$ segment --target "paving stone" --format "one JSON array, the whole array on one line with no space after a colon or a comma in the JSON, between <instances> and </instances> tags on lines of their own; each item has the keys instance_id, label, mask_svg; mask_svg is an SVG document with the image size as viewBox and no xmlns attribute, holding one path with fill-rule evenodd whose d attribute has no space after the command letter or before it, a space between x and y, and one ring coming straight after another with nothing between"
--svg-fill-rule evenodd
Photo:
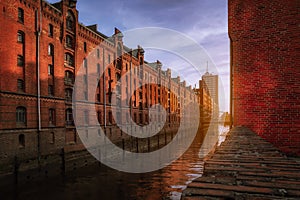
<instances>
[{"instance_id":1,"label":"paving stone","mask_svg":"<svg viewBox=\"0 0 300 200\"><path fill-rule=\"evenodd\" d=\"M203 199L257 199L261 200L278 199L300 199L300 158L295 157L291 158L282 153L275 147L248 129L243 127L238 127L230 131L226 137L225 141L212 152L209 155L205 160L204 165L204 171L202 176L190 183L183 193L182 199L194 199L198 198Z\"/></svg>"}]
</instances>

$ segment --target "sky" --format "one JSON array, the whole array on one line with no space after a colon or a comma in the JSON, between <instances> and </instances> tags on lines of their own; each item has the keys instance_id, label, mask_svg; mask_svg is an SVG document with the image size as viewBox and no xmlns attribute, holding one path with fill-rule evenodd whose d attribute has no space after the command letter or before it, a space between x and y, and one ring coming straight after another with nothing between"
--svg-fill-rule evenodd
<instances>
[{"instance_id":1,"label":"sky","mask_svg":"<svg viewBox=\"0 0 300 200\"><path fill-rule=\"evenodd\" d=\"M108 36L112 35L114 31L114 26L123 32L138 28L151 27L157 27L170 29L176 31L189 37L202 47L210 58L208 66L208 71L214 74L218 74L220 79L219 90L221 91L219 95L220 107L220 111L229 111L229 44L227 20L227 0L125 0L77 0L77 9L79 12L79 21L85 25L98 24L98 30ZM151 49L145 49L145 61L152 62L159 60L163 63L163 69L170 68L174 76L179 75L184 79L188 78L187 82L193 86L198 83L198 81L205 72L208 59L203 58L201 66L196 66L200 69L200 73L191 72L191 65L185 60L169 52ZM49 3L58 2L54 0L50 0ZM126 40L124 36L124 42L127 47ZM136 46L127 46L131 48L136 48Z\"/></svg>"}]
</instances>

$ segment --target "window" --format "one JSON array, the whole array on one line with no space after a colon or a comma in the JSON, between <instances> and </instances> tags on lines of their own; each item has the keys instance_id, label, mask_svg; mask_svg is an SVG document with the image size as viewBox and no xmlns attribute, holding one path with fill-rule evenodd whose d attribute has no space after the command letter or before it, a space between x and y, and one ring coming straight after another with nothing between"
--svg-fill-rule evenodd
<instances>
[{"instance_id":1,"label":"window","mask_svg":"<svg viewBox=\"0 0 300 200\"><path fill-rule=\"evenodd\" d=\"M69 88L65 90L65 97L67 101L72 101L72 89L69 89Z\"/></svg>"},{"instance_id":2,"label":"window","mask_svg":"<svg viewBox=\"0 0 300 200\"><path fill-rule=\"evenodd\" d=\"M89 115L88 111L84 111L84 124L87 124L85 125L89 124Z\"/></svg>"},{"instance_id":3,"label":"window","mask_svg":"<svg viewBox=\"0 0 300 200\"><path fill-rule=\"evenodd\" d=\"M141 112L139 115L139 123L142 124L143 124L143 116Z\"/></svg>"},{"instance_id":4,"label":"window","mask_svg":"<svg viewBox=\"0 0 300 200\"><path fill-rule=\"evenodd\" d=\"M54 96L54 89L53 85L48 85L48 95L50 96Z\"/></svg>"},{"instance_id":5,"label":"window","mask_svg":"<svg viewBox=\"0 0 300 200\"><path fill-rule=\"evenodd\" d=\"M22 31L18 31L17 36L17 42L22 43L26 42L25 41L24 33Z\"/></svg>"},{"instance_id":6,"label":"window","mask_svg":"<svg viewBox=\"0 0 300 200\"><path fill-rule=\"evenodd\" d=\"M17 65L23 67L24 65L24 57L22 55L18 55L17 58Z\"/></svg>"},{"instance_id":7,"label":"window","mask_svg":"<svg viewBox=\"0 0 300 200\"><path fill-rule=\"evenodd\" d=\"M66 38L66 46L69 48L73 48L74 47L73 42L73 38L69 35L67 35Z\"/></svg>"},{"instance_id":8,"label":"window","mask_svg":"<svg viewBox=\"0 0 300 200\"><path fill-rule=\"evenodd\" d=\"M100 58L100 51L101 50L97 49L97 58Z\"/></svg>"},{"instance_id":9,"label":"window","mask_svg":"<svg viewBox=\"0 0 300 200\"><path fill-rule=\"evenodd\" d=\"M19 124L25 125L26 123L26 108L21 106L19 107L17 107L16 110L16 122Z\"/></svg>"},{"instance_id":10,"label":"window","mask_svg":"<svg viewBox=\"0 0 300 200\"><path fill-rule=\"evenodd\" d=\"M99 124L102 124L101 111L98 111L97 114L97 116Z\"/></svg>"},{"instance_id":11,"label":"window","mask_svg":"<svg viewBox=\"0 0 300 200\"><path fill-rule=\"evenodd\" d=\"M50 24L48 26L48 35L49 37L53 37L53 26L54 25Z\"/></svg>"},{"instance_id":12,"label":"window","mask_svg":"<svg viewBox=\"0 0 300 200\"><path fill-rule=\"evenodd\" d=\"M118 82L121 78L121 77L120 73L116 73L116 79Z\"/></svg>"},{"instance_id":13,"label":"window","mask_svg":"<svg viewBox=\"0 0 300 200\"><path fill-rule=\"evenodd\" d=\"M97 63L97 72L99 75L100 71L100 65L101 64Z\"/></svg>"},{"instance_id":14,"label":"window","mask_svg":"<svg viewBox=\"0 0 300 200\"><path fill-rule=\"evenodd\" d=\"M22 8L18 8L18 22L23 23L24 23L24 10Z\"/></svg>"},{"instance_id":15,"label":"window","mask_svg":"<svg viewBox=\"0 0 300 200\"><path fill-rule=\"evenodd\" d=\"M110 110L109 115L109 124L112 124L113 121L112 116L112 112Z\"/></svg>"},{"instance_id":16,"label":"window","mask_svg":"<svg viewBox=\"0 0 300 200\"><path fill-rule=\"evenodd\" d=\"M18 138L19 142L19 148L24 148L25 146L25 138L24 134L20 134Z\"/></svg>"},{"instance_id":17,"label":"window","mask_svg":"<svg viewBox=\"0 0 300 200\"><path fill-rule=\"evenodd\" d=\"M55 142L55 136L54 132L51 132L50 135L50 141L49 139L50 144L54 144Z\"/></svg>"},{"instance_id":18,"label":"window","mask_svg":"<svg viewBox=\"0 0 300 200\"><path fill-rule=\"evenodd\" d=\"M49 75L53 76L54 74L54 66L51 64L49 64L48 67L48 75Z\"/></svg>"},{"instance_id":19,"label":"window","mask_svg":"<svg viewBox=\"0 0 300 200\"><path fill-rule=\"evenodd\" d=\"M108 68L108 75L110 78L111 80L111 70L112 69Z\"/></svg>"},{"instance_id":20,"label":"window","mask_svg":"<svg viewBox=\"0 0 300 200\"><path fill-rule=\"evenodd\" d=\"M67 65L74 66L74 59L73 55L69 54L71 53L66 53L65 56L65 61Z\"/></svg>"},{"instance_id":21,"label":"window","mask_svg":"<svg viewBox=\"0 0 300 200\"><path fill-rule=\"evenodd\" d=\"M73 84L74 82L74 74L70 71L65 71L65 83L68 84Z\"/></svg>"},{"instance_id":22,"label":"window","mask_svg":"<svg viewBox=\"0 0 300 200\"><path fill-rule=\"evenodd\" d=\"M111 62L111 57L112 56L108 55L108 64L112 63Z\"/></svg>"},{"instance_id":23,"label":"window","mask_svg":"<svg viewBox=\"0 0 300 200\"><path fill-rule=\"evenodd\" d=\"M84 52L87 52L87 44L88 43L84 42Z\"/></svg>"},{"instance_id":24,"label":"window","mask_svg":"<svg viewBox=\"0 0 300 200\"><path fill-rule=\"evenodd\" d=\"M69 108L67 109L66 110L66 125L73 125L74 124L73 121L73 117L72 110L73 109Z\"/></svg>"},{"instance_id":25,"label":"window","mask_svg":"<svg viewBox=\"0 0 300 200\"><path fill-rule=\"evenodd\" d=\"M73 31L74 31L75 26L74 17L73 13L70 11L68 11L66 22L66 26L68 30Z\"/></svg>"},{"instance_id":26,"label":"window","mask_svg":"<svg viewBox=\"0 0 300 200\"><path fill-rule=\"evenodd\" d=\"M48 47L48 55L50 56L54 56L54 45L53 44L49 44Z\"/></svg>"},{"instance_id":27,"label":"window","mask_svg":"<svg viewBox=\"0 0 300 200\"><path fill-rule=\"evenodd\" d=\"M84 67L87 68L88 62L87 64L87 60L88 59L84 58Z\"/></svg>"},{"instance_id":28,"label":"window","mask_svg":"<svg viewBox=\"0 0 300 200\"><path fill-rule=\"evenodd\" d=\"M25 89L24 82L22 79L18 79L17 82L17 88L19 92L24 92Z\"/></svg>"},{"instance_id":29,"label":"window","mask_svg":"<svg viewBox=\"0 0 300 200\"><path fill-rule=\"evenodd\" d=\"M55 113L55 109L51 109L53 108L49 109L49 124L51 125L55 125L55 120L56 122L55 118L56 119Z\"/></svg>"}]
</instances>

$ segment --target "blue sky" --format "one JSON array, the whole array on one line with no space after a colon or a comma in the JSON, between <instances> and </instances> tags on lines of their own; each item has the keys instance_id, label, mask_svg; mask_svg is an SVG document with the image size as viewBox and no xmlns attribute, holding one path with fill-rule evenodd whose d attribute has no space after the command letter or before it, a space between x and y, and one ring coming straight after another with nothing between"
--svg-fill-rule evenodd
<instances>
[{"instance_id":1,"label":"blue sky","mask_svg":"<svg viewBox=\"0 0 300 200\"><path fill-rule=\"evenodd\" d=\"M224 92L220 94L221 110L225 111L229 111L229 44L227 22L227 0L125 0L78 0L77 7L79 11L79 21L86 25L98 24L98 30L103 33L109 36L113 35L114 27L116 27L122 31L126 31L137 28L150 27L158 27L172 29L189 36L205 49L216 67L211 66L214 64L209 63L209 71L215 74L218 74L223 84ZM163 64L165 68L170 67L174 72L177 71L179 75L186 77L185 71L192 73L188 70L181 70L190 68L189 64L176 56L163 52L155 50L146 50L145 54L146 60L150 62L160 60ZM194 86L198 82L199 76L205 72L206 68L206 61L203 59L203 66L199 66L204 70L193 76L189 76L188 82ZM53 3L58 1L50 0L49 2ZM135 48L133 45L128 47Z\"/></svg>"}]
</instances>

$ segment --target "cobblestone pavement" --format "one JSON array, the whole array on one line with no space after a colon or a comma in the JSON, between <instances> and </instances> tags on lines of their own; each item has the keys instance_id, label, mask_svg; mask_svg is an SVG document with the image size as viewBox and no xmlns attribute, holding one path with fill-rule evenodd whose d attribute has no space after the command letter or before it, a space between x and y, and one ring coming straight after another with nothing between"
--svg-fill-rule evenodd
<instances>
[{"instance_id":1,"label":"cobblestone pavement","mask_svg":"<svg viewBox=\"0 0 300 200\"><path fill-rule=\"evenodd\" d=\"M282 153L275 147L245 127L236 127L228 133L226 140L209 155L205 161L203 176L194 180L184 191L181 200L202 199L255 199L259 200L276 199L300 199L300 158L294 158L288 157Z\"/></svg>"}]
</instances>

